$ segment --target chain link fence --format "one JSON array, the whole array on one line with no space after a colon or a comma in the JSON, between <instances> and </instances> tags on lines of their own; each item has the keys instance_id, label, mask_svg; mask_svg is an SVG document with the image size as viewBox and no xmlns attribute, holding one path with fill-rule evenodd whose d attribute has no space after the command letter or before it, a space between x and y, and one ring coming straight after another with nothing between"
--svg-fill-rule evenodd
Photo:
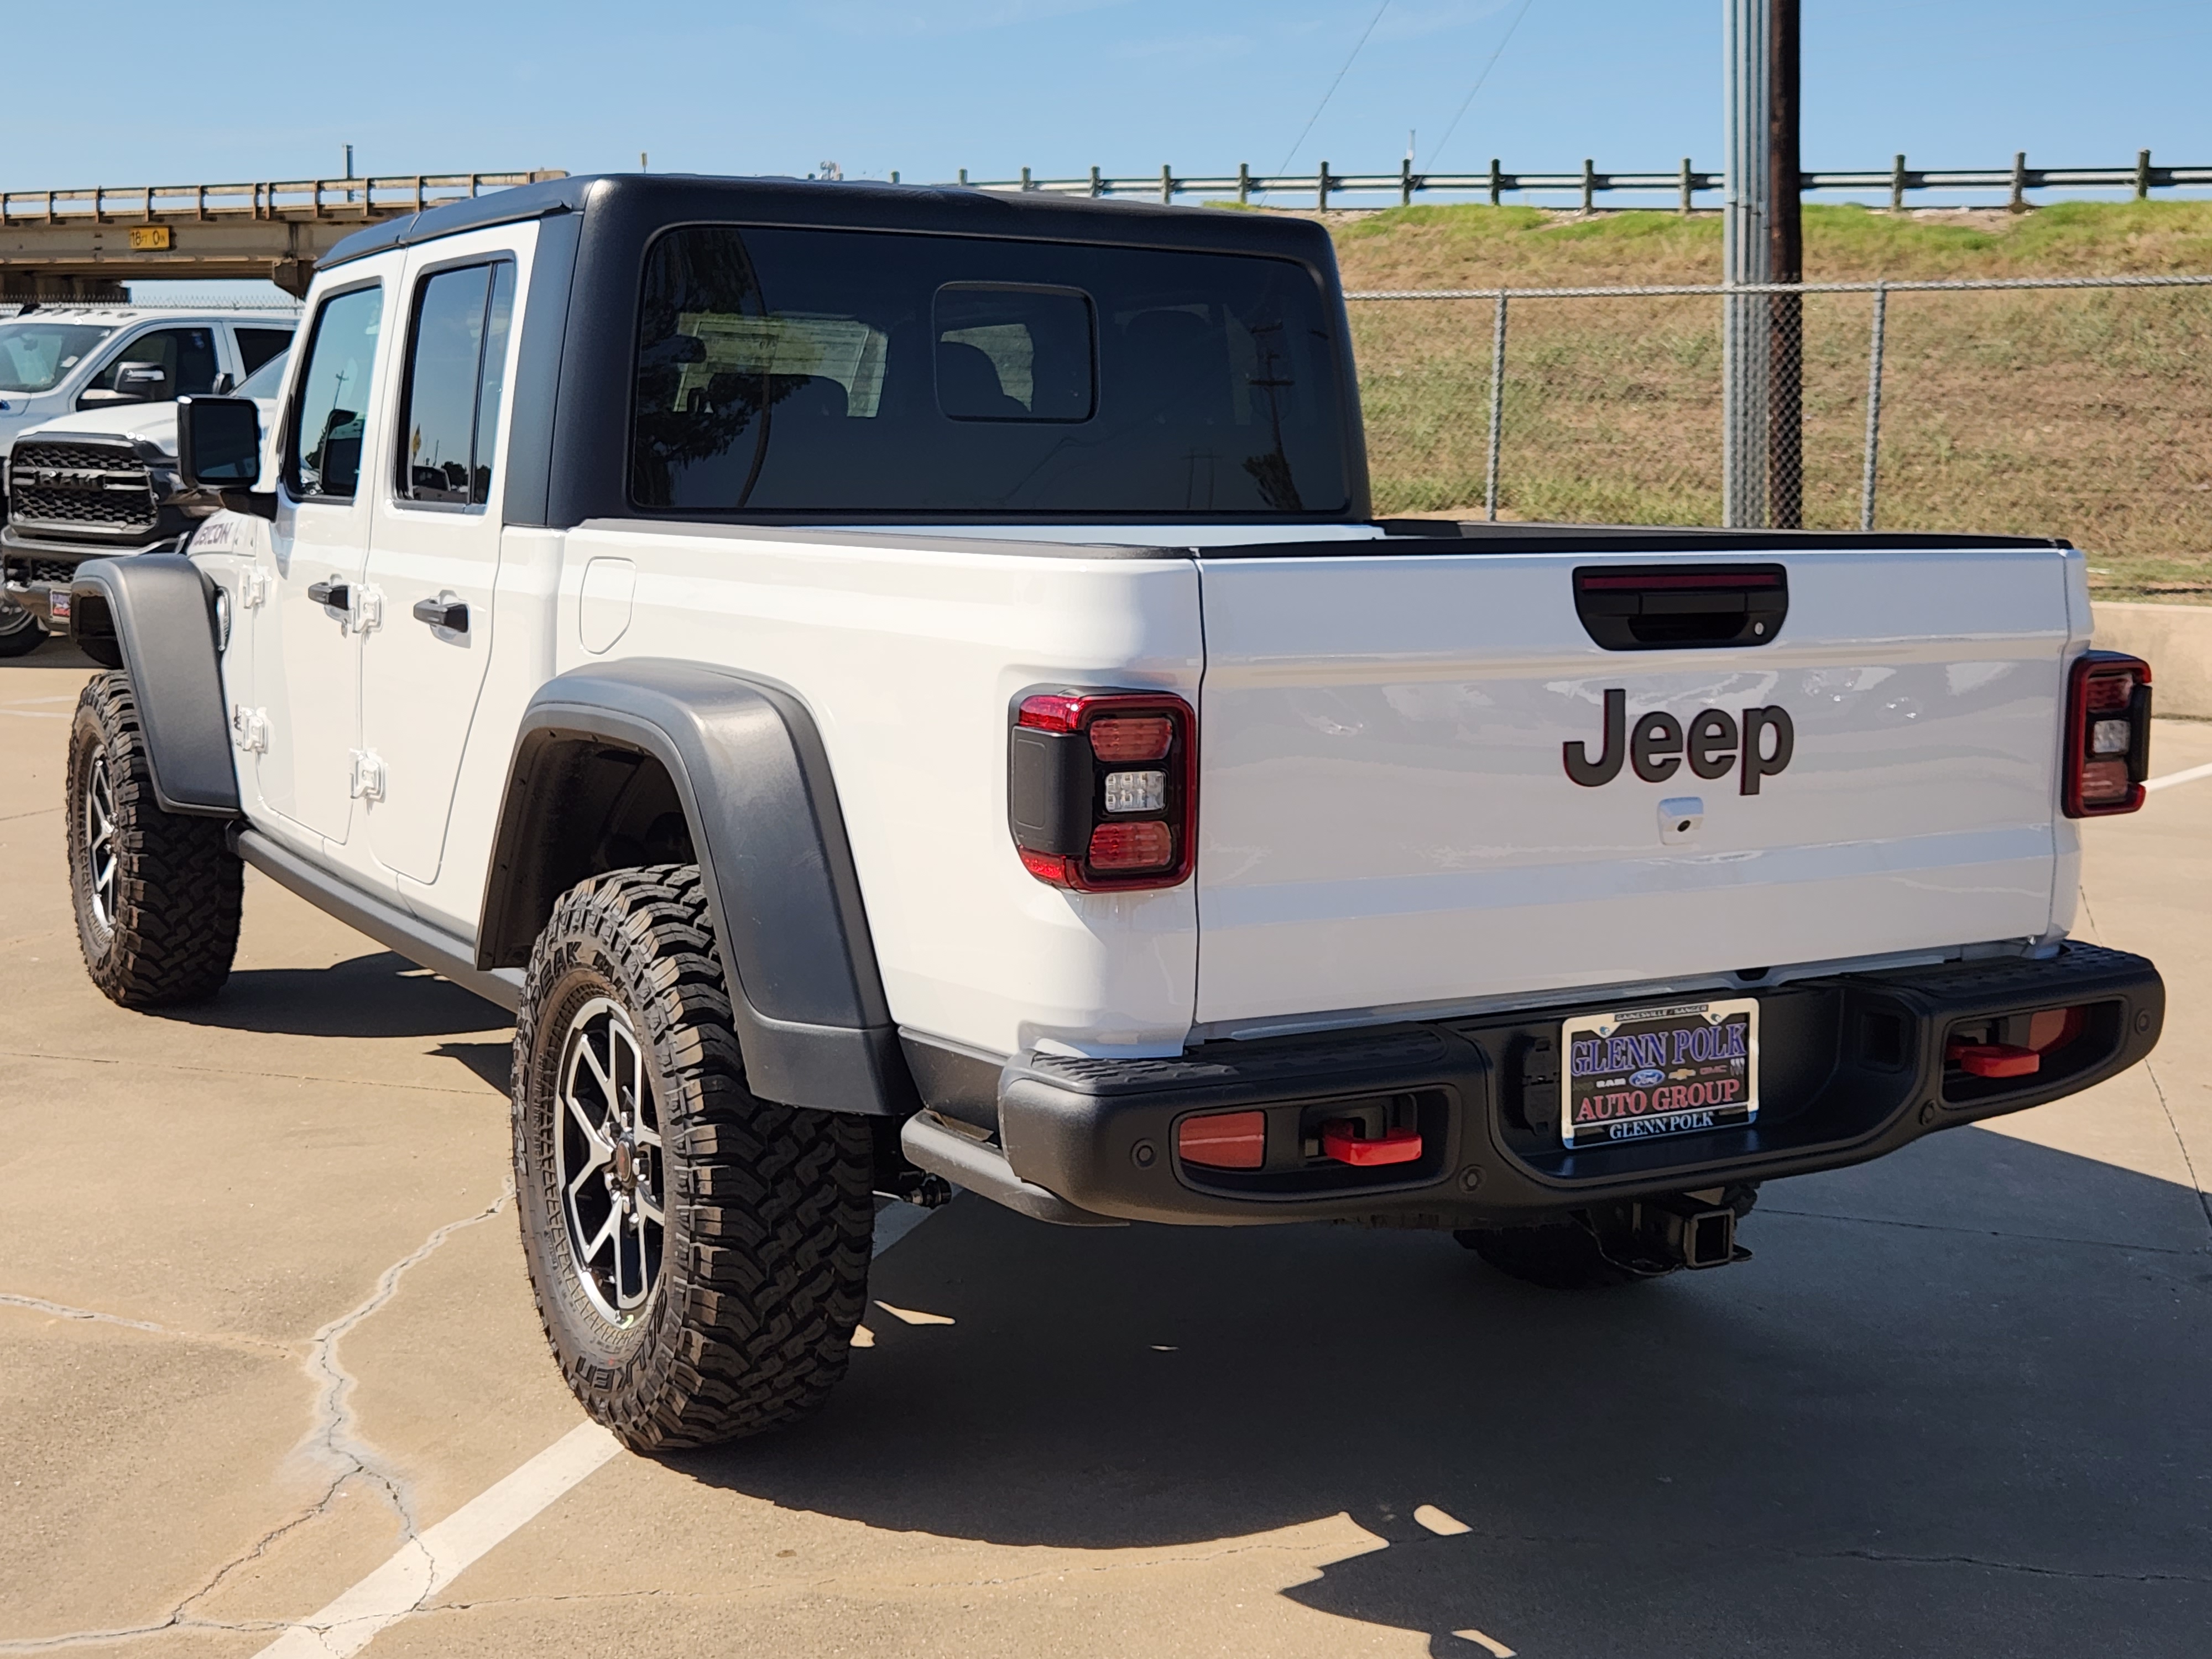
<instances>
[{"instance_id":1,"label":"chain link fence","mask_svg":"<svg viewBox=\"0 0 2212 1659\"><path fill-rule=\"evenodd\" d=\"M1738 447L1755 476L1735 482L1736 521L1818 529L1893 528L2065 536L2090 551L2093 579L2106 592L2212 592L2212 277L2118 277L1934 283L1805 284L1732 292L1715 286L1364 293L1351 296L1376 504L1381 513L1629 524L1726 523L1727 315L1735 307L1740 339L1771 341L1770 355L1736 402L1769 442Z\"/></svg>"}]
</instances>

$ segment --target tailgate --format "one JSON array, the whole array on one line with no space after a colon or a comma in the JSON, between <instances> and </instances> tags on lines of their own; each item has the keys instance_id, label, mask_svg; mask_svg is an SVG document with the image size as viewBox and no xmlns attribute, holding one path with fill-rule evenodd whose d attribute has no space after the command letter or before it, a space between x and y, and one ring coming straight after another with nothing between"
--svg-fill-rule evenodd
<instances>
[{"instance_id":1,"label":"tailgate","mask_svg":"<svg viewBox=\"0 0 2212 1659\"><path fill-rule=\"evenodd\" d=\"M1437 1005L2043 935L2054 919L2054 883L2075 842L2055 802L2063 664L2088 628L2079 554L2042 548L1692 555L1461 552L1200 558L1206 655L1200 725L1198 1020L1210 1023ZM1671 571L1760 562L1786 573L1788 612L1770 644L1656 649L1602 648L1577 612L1576 574L1663 564ZM1771 709L1783 710L1794 740L1787 766L1770 775L1697 777L1684 758L1664 781L1647 781L1629 763L1601 784L1575 782L1564 753L1602 759L1610 691L1630 728L1659 711L1688 731L1705 710L1704 761L1714 769L1728 732L1754 726L1770 765L1779 741ZM1664 767L1665 722L1656 723L1647 761Z\"/></svg>"}]
</instances>

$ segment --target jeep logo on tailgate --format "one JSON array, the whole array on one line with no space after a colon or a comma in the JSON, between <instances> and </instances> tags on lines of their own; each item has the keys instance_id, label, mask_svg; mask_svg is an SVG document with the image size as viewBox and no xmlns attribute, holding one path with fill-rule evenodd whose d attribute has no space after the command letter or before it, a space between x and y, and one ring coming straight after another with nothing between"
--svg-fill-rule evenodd
<instances>
[{"instance_id":1,"label":"jeep logo on tailgate","mask_svg":"<svg viewBox=\"0 0 2212 1659\"><path fill-rule=\"evenodd\" d=\"M1718 709L1703 709L1684 724L1665 710L1649 711L1638 717L1632 733L1628 728L1626 690L1615 688L1603 691L1603 733L1600 755L1593 761L1585 741L1571 741L1562 745L1565 774L1577 785L1596 788L1617 777L1626 760L1638 778L1654 783L1669 779L1686 760L1692 774L1703 780L1718 779L1733 769L1740 770L1740 793L1759 794L1762 778L1784 772L1794 754L1794 726L1787 710L1778 705L1743 709L1739 717Z\"/></svg>"}]
</instances>

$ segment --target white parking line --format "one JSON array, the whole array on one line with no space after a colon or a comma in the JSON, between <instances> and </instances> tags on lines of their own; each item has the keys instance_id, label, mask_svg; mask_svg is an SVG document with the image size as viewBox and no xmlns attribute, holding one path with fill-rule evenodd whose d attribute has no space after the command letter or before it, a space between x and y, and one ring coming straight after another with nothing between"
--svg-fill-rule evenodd
<instances>
[{"instance_id":1,"label":"white parking line","mask_svg":"<svg viewBox=\"0 0 2212 1659\"><path fill-rule=\"evenodd\" d=\"M407 1616L469 1566L614 1457L622 1448L609 1431L597 1424L580 1425L507 1477L408 1543L374 1571L260 1650L258 1659L346 1659L368 1645L381 1631Z\"/></svg>"},{"instance_id":2,"label":"white parking line","mask_svg":"<svg viewBox=\"0 0 2212 1659\"><path fill-rule=\"evenodd\" d=\"M254 1659L349 1659L370 1644L380 1632L415 1613L434 1594L617 1455L621 1446L606 1429L597 1424L581 1424L497 1483L406 1544L375 1571L259 1650ZM935 1212L892 1203L878 1211L872 1255L879 1256Z\"/></svg>"},{"instance_id":3,"label":"white parking line","mask_svg":"<svg viewBox=\"0 0 2212 1659\"><path fill-rule=\"evenodd\" d=\"M2212 776L2212 764L2204 764L2148 780L2143 784L2146 791L2154 791Z\"/></svg>"}]
</instances>

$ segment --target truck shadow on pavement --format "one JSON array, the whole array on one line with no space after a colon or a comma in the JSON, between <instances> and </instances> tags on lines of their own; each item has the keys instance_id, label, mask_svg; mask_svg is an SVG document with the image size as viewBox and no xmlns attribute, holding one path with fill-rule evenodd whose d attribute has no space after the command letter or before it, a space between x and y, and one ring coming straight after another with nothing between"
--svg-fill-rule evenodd
<instances>
[{"instance_id":1,"label":"truck shadow on pavement","mask_svg":"<svg viewBox=\"0 0 2212 1659\"><path fill-rule=\"evenodd\" d=\"M2198 1653L2212 1620L2211 1228L2195 1191L1978 1130L1938 1136L1876 1166L1771 1186L1746 1231L1754 1262L1592 1296L1542 1292L1498 1276L1444 1236L1323 1228L1059 1231L963 1198L878 1263L868 1325L876 1340L821 1417L787 1435L668 1462L703 1482L879 1528L1025 1545L1219 1554L1274 1530L1344 1513L1380 1542L1330 1552L1297 1544L1255 1571L1316 1612L1427 1634L1431 1653L1764 1655Z\"/></svg>"},{"instance_id":2,"label":"truck shadow on pavement","mask_svg":"<svg viewBox=\"0 0 2212 1659\"><path fill-rule=\"evenodd\" d=\"M469 1034L498 1030L510 1024L511 1016L473 994L391 951L374 951L321 968L235 969L217 996L202 1004L151 1011L158 1017L204 1027L318 1037L406 1038ZM504 1060L496 1083L505 1087Z\"/></svg>"}]
</instances>

